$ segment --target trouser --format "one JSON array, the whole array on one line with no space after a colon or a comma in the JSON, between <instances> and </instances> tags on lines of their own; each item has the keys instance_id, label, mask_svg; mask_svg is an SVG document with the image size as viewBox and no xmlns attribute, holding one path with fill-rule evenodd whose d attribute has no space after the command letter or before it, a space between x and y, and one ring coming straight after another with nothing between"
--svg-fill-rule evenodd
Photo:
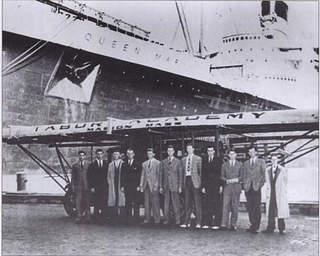
<instances>
[{"instance_id":1,"label":"trouser","mask_svg":"<svg viewBox=\"0 0 320 256\"><path fill-rule=\"evenodd\" d=\"M76 203L77 219L81 219L82 217L83 216L85 220L89 220L90 218L90 208L88 194L85 188L83 187L79 187L75 189L75 199Z\"/></svg>"},{"instance_id":2,"label":"trouser","mask_svg":"<svg viewBox=\"0 0 320 256\"><path fill-rule=\"evenodd\" d=\"M151 223L151 207L152 209L154 220L155 223L158 224L160 223L160 209L159 196L159 192L157 191L151 191L149 187L149 185L147 185L145 189L144 195L145 195L144 205L145 207L145 222L150 223Z\"/></svg>"},{"instance_id":3,"label":"trouser","mask_svg":"<svg viewBox=\"0 0 320 256\"><path fill-rule=\"evenodd\" d=\"M170 206L172 205L174 213L175 218L175 222L176 224L180 224L180 197L179 192L173 192L168 189L164 191L164 212L165 222L168 223L169 223L170 215Z\"/></svg>"},{"instance_id":4,"label":"trouser","mask_svg":"<svg viewBox=\"0 0 320 256\"><path fill-rule=\"evenodd\" d=\"M222 213L221 201L222 201L220 198L221 196L218 190L219 188L212 190L206 190L206 194L202 194L201 202L202 214L202 224L205 225L211 226L213 224L215 226L219 226L221 225ZM214 224L213 221L213 215L215 216L214 220Z\"/></svg>"},{"instance_id":5,"label":"trouser","mask_svg":"<svg viewBox=\"0 0 320 256\"><path fill-rule=\"evenodd\" d=\"M271 193L269 205L268 219L268 224L267 229L270 230L274 230L275 228L275 220L278 214L277 204L276 202L275 187L271 188ZM282 218L278 218L278 227L279 231L284 231L285 229L285 220Z\"/></svg>"},{"instance_id":6,"label":"trouser","mask_svg":"<svg viewBox=\"0 0 320 256\"><path fill-rule=\"evenodd\" d=\"M123 224L125 220L125 207L123 206L109 206L109 214L112 222L117 224L119 223Z\"/></svg>"},{"instance_id":7,"label":"trouser","mask_svg":"<svg viewBox=\"0 0 320 256\"><path fill-rule=\"evenodd\" d=\"M238 212L240 197L240 193L237 191L227 191L225 190L223 198L223 213L222 222L221 226L226 227L228 226L229 220L230 210L231 212L231 221L230 225L232 226L236 226L238 218Z\"/></svg>"},{"instance_id":8,"label":"trouser","mask_svg":"<svg viewBox=\"0 0 320 256\"><path fill-rule=\"evenodd\" d=\"M185 193L185 205L186 213L185 220L185 224L190 224L191 220L191 214L193 209L192 205L194 204L195 205L196 217L196 224L202 225L201 224L201 201L200 188L195 188L193 184L192 180L190 176L186 176Z\"/></svg>"},{"instance_id":9,"label":"trouser","mask_svg":"<svg viewBox=\"0 0 320 256\"><path fill-rule=\"evenodd\" d=\"M108 217L107 206L107 192L105 189L95 188L95 193L92 193L91 196L92 204L94 208L94 216L96 217L100 217L100 216L104 219L106 219Z\"/></svg>"},{"instance_id":10,"label":"trouser","mask_svg":"<svg viewBox=\"0 0 320 256\"><path fill-rule=\"evenodd\" d=\"M247 209L249 216L249 220L251 225L251 229L254 230L259 230L260 226L261 218L261 189L257 190L259 191L254 191L252 185L252 183L250 188L245 194L247 202Z\"/></svg>"},{"instance_id":11,"label":"trouser","mask_svg":"<svg viewBox=\"0 0 320 256\"><path fill-rule=\"evenodd\" d=\"M125 211L125 213L126 221L130 221L133 220L136 222L140 221L139 220L140 212L140 202L139 197L140 195L138 194L139 192L132 190L131 192L131 190L125 193L126 202ZM133 213L132 211L133 209Z\"/></svg>"}]
</instances>

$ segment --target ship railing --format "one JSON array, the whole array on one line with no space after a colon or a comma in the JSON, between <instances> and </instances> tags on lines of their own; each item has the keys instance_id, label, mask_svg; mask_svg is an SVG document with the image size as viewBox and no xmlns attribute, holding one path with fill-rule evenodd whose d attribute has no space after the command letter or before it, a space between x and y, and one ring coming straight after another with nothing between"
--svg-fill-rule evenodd
<instances>
[{"instance_id":1,"label":"ship railing","mask_svg":"<svg viewBox=\"0 0 320 256\"><path fill-rule=\"evenodd\" d=\"M82 3L80 3L74 0L63 1L63 0L56 1L48 0L37 0L37 1L45 3L55 8L60 11L65 11L69 13L74 14L83 19L87 19L91 21L95 21L98 25L106 27L115 26L117 30L123 30L130 35L130 33L135 35L133 36L135 37L144 39L148 39L151 32L143 29L114 17Z\"/></svg>"}]
</instances>

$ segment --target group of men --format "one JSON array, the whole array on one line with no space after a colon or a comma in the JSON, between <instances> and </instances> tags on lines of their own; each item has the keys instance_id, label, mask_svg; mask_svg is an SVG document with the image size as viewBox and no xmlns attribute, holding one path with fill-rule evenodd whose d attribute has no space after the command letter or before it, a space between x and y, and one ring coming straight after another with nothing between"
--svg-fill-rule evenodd
<instances>
[{"instance_id":1,"label":"group of men","mask_svg":"<svg viewBox=\"0 0 320 256\"><path fill-rule=\"evenodd\" d=\"M133 149L128 148L126 158L122 159L119 149L113 152L111 164L103 159L103 152L100 148L96 152L96 160L90 164L85 161L85 151L79 151L79 161L72 166L72 184L75 194L77 214L76 223L83 223L95 220L110 221L118 223L139 223L140 205L142 201L141 195L144 195L145 220L142 224L147 227L152 224L160 226L160 212L162 207L164 218L163 226L169 225L171 221L171 207L173 211L174 220L172 224L184 228L191 227L191 216L194 212L196 219L196 228L219 230L226 230L230 226L230 231L236 231L241 190L244 189L247 202L247 208L251 225L246 231L257 234L260 228L261 216L261 189L266 182L266 205L268 220L268 227L262 233L273 233L275 229L275 219L278 218L278 228L281 234L285 234L285 223L284 219L289 217L289 209L286 190L287 182L287 170L278 164L278 158L275 154L271 156L272 167L266 169L266 165L264 160L257 158L255 147L249 147L248 152L250 159L242 163L236 159L237 154L233 148L227 151L228 158L225 162L215 155L215 150L213 146L207 147L207 154L204 158L194 154L194 147L191 143L186 146L187 155L180 160L174 156L175 152L174 148L171 144L167 148L168 157L161 161L156 159L154 150L150 147L147 151L148 160L142 163L136 160ZM94 207L93 216L90 216L90 205Z\"/></svg>"}]
</instances>

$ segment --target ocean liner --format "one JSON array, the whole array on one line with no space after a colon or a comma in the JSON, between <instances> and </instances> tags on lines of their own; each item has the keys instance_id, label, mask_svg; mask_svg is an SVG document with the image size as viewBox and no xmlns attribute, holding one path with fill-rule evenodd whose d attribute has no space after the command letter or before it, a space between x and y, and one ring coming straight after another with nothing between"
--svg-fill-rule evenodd
<instances>
[{"instance_id":1,"label":"ocean liner","mask_svg":"<svg viewBox=\"0 0 320 256\"><path fill-rule=\"evenodd\" d=\"M167 46L152 37L152 33L106 14L77 1L65 1L35 0L33 1L3 1L3 119L6 124L32 124L104 120L108 117L121 118L135 118L210 113L316 107L318 100L318 48L305 48L292 45L286 33L288 5L281 1L272 2L266 1L261 2L261 14L259 20L261 27L261 34L240 34L223 37L220 44L213 53L197 54L193 51L183 10L177 1L176 5L186 41L187 49L175 49ZM306 100L296 100L303 95Z\"/></svg>"}]
</instances>

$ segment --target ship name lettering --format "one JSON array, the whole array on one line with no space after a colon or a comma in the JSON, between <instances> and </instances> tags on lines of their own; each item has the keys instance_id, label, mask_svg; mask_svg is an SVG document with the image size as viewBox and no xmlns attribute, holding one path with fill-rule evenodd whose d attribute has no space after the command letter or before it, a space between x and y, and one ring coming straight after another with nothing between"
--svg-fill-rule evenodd
<instances>
[{"instance_id":1,"label":"ship name lettering","mask_svg":"<svg viewBox=\"0 0 320 256\"><path fill-rule=\"evenodd\" d=\"M129 46L129 44L124 44L123 51L127 51L127 50Z\"/></svg>"},{"instance_id":2,"label":"ship name lettering","mask_svg":"<svg viewBox=\"0 0 320 256\"><path fill-rule=\"evenodd\" d=\"M116 48L117 42L118 41L114 40L113 39L111 47L114 48Z\"/></svg>"},{"instance_id":3,"label":"ship name lettering","mask_svg":"<svg viewBox=\"0 0 320 256\"><path fill-rule=\"evenodd\" d=\"M161 57L161 54L156 53L155 57L158 59L162 58Z\"/></svg>"},{"instance_id":4,"label":"ship name lettering","mask_svg":"<svg viewBox=\"0 0 320 256\"><path fill-rule=\"evenodd\" d=\"M237 118L242 119L243 117L243 113L239 113L241 114L228 114L227 119L231 118L229 117L235 118L239 117Z\"/></svg>"},{"instance_id":5,"label":"ship name lettering","mask_svg":"<svg viewBox=\"0 0 320 256\"><path fill-rule=\"evenodd\" d=\"M85 36L85 39L88 41L90 41L92 37L91 33L87 33Z\"/></svg>"},{"instance_id":6,"label":"ship name lettering","mask_svg":"<svg viewBox=\"0 0 320 256\"><path fill-rule=\"evenodd\" d=\"M175 63L178 63L178 59L177 60L176 58Z\"/></svg>"},{"instance_id":7,"label":"ship name lettering","mask_svg":"<svg viewBox=\"0 0 320 256\"><path fill-rule=\"evenodd\" d=\"M134 53L139 54L140 50L140 48L136 47L134 51Z\"/></svg>"},{"instance_id":8,"label":"ship name lettering","mask_svg":"<svg viewBox=\"0 0 320 256\"><path fill-rule=\"evenodd\" d=\"M99 42L101 45L104 44L105 40L105 37L100 37L99 40Z\"/></svg>"},{"instance_id":9,"label":"ship name lettering","mask_svg":"<svg viewBox=\"0 0 320 256\"><path fill-rule=\"evenodd\" d=\"M76 124L75 127L77 129L79 128L83 128L87 125L85 124Z\"/></svg>"}]
</instances>

